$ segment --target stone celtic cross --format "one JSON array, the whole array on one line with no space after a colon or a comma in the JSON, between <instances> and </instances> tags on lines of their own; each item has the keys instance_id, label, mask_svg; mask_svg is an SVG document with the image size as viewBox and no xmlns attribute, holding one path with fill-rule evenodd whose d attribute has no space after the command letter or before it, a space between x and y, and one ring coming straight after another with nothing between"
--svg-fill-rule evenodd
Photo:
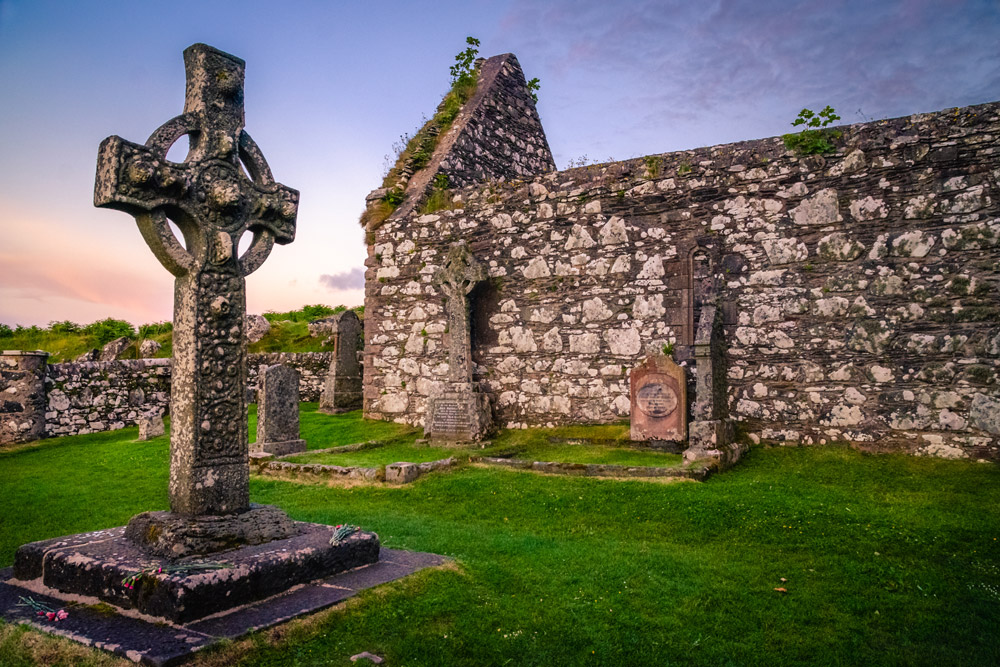
<instances>
[{"instance_id":1,"label":"stone celtic cross","mask_svg":"<svg viewBox=\"0 0 1000 667\"><path fill-rule=\"evenodd\" d=\"M202 43L185 49L186 95L184 112L158 128L142 146L113 135L100 144L94 205L123 211L135 217L143 237L161 264L175 276L171 425L170 505L173 512L189 516L237 514L250 508L246 402L245 277L264 263L275 243L288 244L294 237L299 192L275 182L259 148L244 130L244 61ZM165 159L171 145L186 134L191 146L184 163L176 163ZM238 255L239 240L246 231L252 233L252 243L242 256ZM172 234L167 220L174 222L184 235L184 246Z\"/></svg>"},{"instance_id":2,"label":"stone celtic cross","mask_svg":"<svg viewBox=\"0 0 1000 667\"><path fill-rule=\"evenodd\" d=\"M447 299L446 308L449 332L451 337L449 349L449 380L457 382L471 382L472 377L471 358L470 314L468 294L474 289L476 284L488 278L485 267L476 260L465 241L453 245L449 251L445 264L435 275L435 282Z\"/></svg>"}]
</instances>

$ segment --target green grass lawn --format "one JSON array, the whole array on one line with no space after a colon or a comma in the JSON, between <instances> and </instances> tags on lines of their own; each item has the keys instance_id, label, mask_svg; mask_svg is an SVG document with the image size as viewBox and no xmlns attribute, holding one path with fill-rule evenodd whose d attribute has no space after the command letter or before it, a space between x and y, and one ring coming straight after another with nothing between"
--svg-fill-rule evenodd
<instances>
[{"instance_id":1,"label":"green grass lawn","mask_svg":"<svg viewBox=\"0 0 1000 667\"><path fill-rule=\"evenodd\" d=\"M682 465L682 455L599 445L547 444L538 444L514 448L496 446L480 451L483 456L498 456L533 461L592 464L607 464L631 466L676 467Z\"/></svg>"},{"instance_id":2,"label":"green grass lawn","mask_svg":"<svg viewBox=\"0 0 1000 667\"><path fill-rule=\"evenodd\" d=\"M661 484L546 476L501 469L466 467L399 487L375 486L334 487L252 478L252 501L279 505L297 519L332 524L350 522L378 532L385 546L446 554L458 559L457 568L431 571L368 592L331 611L201 653L193 665L350 665L349 656L368 650L395 665L1000 665L1000 470L996 465L890 455L869 456L841 447L753 449L740 465L703 483ZM60 438L0 456L0 565L9 565L19 543L123 524L137 511L167 508L167 438L134 444L135 428L114 433ZM0 624L0 664L55 664L72 650L28 632ZM325 417L306 408L302 421L304 438L372 440L356 415ZM106 656L81 648L62 664L109 664Z\"/></svg>"},{"instance_id":3,"label":"green grass lawn","mask_svg":"<svg viewBox=\"0 0 1000 667\"><path fill-rule=\"evenodd\" d=\"M477 453L486 456L496 456L534 461L570 463L668 467L681 466L682 455L649 450L634 449L615 445L629 443L629 424L612 424L592 426L568 426L544 429L523 429L503 430L491 439L489 447Z\"/></svg>"},{"instance_id":4,"label":"green grass lawn","mask_svg":"<svg viewBox=\"0 0 1000 667\"><path fill-rule=\"evenodd\" d=\"M307 440L307 450L323 449L375 440L407 441L411 442L417 438L421 431L410 426L380 421L367 421L362 418L360 410L336 415L327 415L318 411L318 403L300 403L300 429L301 437ZM256 442L257 405L252 403L249 407L249 442Z\"/></svg>"},{"instance_id":5,"label":"green grass lawn","mask_svg":"<svg viewBox=\"0 0 1000 667\"><path fill-rule=\"evenodd\" d=\"M283 459L292 463L314 463L328 465L373 467L399 462L421 463L454 457L460 460L468 460L469 450L450 448L419 446L414 446L411 441L416 438L415 434L404 438L404 442L395 442L374 448L351 452L304 454Z\"/></svg>"}]
</instances>

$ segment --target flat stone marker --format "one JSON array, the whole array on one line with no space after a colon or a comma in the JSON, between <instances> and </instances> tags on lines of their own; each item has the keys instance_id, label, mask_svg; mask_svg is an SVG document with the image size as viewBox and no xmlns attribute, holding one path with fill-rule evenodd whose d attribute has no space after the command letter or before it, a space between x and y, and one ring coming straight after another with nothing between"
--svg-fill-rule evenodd
<instances>
[{"instance_id":1,"label":"flat stone marker","mask_svg":"<svg viewBox=\"0 0 1000 667\"><path fill-rule=\"evenodd\" d=\"M680 441L687 439L687 416L686 385L684 369L678 366L668 357L659 354L649 356L637 367L632 370L630 377L631 415L630 438L636 441L657 440Z\"/></svg>"},{"instance_id":2,"label":"flat stone marker","mask_svg":"<svg viewBox=\"0 0 1000 667\"><path fill-rule=\"evenodd\" d=\"M300 438L299 407L299 372L290 367L278 364L261 369L259 380L260 399L258 403L257 424L257 438L252 449L256 452L266 452L277 456L306 451L306 441Z\"/></svg>"},{"instance_id":3,"label":"flat stone marker","mask_svg":"<svg viewBox=\"0 0 1000 667\"><path fill-rule=\"evenodd\" d=\"M333 414L362 408L362 375L357 353L363 334L361 322L354 311L347 310L333 316L332 330L335 347L332 360L321 393L319 411L329 414Z\"/></svg>"},{"instance_id":4,"label":"flat stone marker","mask_svg":"<svg viewBox=\"0 0 1000 667\"><path fill-rule=\"evenodd\" d=\"M471 442L481 440L491 428L492 421L488 397L472 379L470 316L469 294L478 282L485 280L488 276L486 269L472 254L465 241L452 245L445 266L434 276L434 282L447 299L446 308L450 338L448 380L429 398L424 428L427 437L436 441Z\"/></svg>"},{"instance_id":5,"label":"flat stone marker","mask_svg":"<svg viewBox=\"0 0 1000 667\"><path fill-rule=\"evenodd\" d=\"M133 214L145 241L163 266L175 276L169 499L171 511L145 512L132 518L127 527L25 544L16 552L12 585L46 586L56 595L86 595L176 622L189 621L274 595L290 587L379 561L379 536L359 531L343 542L331 544L332 527L293 521L278 508L250 505L246 399L245 278L265 261L274 245L293 241L299 193L275 182L260 150L244 130L244 61L203 44L195 44L184 51L187 87L184 113L159 127L142 146L113 135L100 144L94 204ZM121 581L131 573L199 556L226 567L138 577L132 587L124 588ZM183 135L190 135L190 150L183 164L166 159L170 146ZM239 239L248 231L254 238L242 257L237 254ZM168 217L182 230L186 245L179 244L168 224Z\"/></svg>"}]
</instances>

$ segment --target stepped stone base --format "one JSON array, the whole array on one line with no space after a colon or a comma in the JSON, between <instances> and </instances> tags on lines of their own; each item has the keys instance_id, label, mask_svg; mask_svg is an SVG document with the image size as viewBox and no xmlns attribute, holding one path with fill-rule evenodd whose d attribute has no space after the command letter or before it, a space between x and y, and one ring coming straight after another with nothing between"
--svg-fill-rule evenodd
<instances>
[{"instance_id":1,"label":"stepped stone base","mask_svg":"<svg viewBox=\"0 0 1000 667\"><path fill-rule=\"evenodd\" d=\"M329 544L335 529L331 526L292 521L295 534L286 538L212 554L203 558L172 560L154 555L127 538L123 527L30 543L19 548L15 557L13 584L36 582L61 593L94 597L113 605L176 623L185 623L281 593L297 585L377 562L380 549L379 537L373 533L357 532L335 546ZM200 562L224 565L224 569L193 570L186 573L156 572L156 568ZM131 588L126 588L122 581L140 571L151 572L137 579Z\"/></svg>"},{"instance_id":2,"label":"stepped stone base","mask_svg":"<svg viewBox=\"0 0 1000 667\"><path fill-rule=\"evenodd\" d=\"M362 386L362 379L360 375L354 376L340 376L330 375L322 387L318 411L327 414L336 414L361 409L363 403Z\"/></svg>"},{"instance_id":3,"label":"stepped stone base","mask_svg":"<svg viewBox=\"0 0 1000 667\"><path fill-rule=\"evenodd\" d=\"M436 442L476 442L482 440L492 428L492 415L488 396L480 391L477 383L456 383L451 384L448 389L429 399L425 421L425 437Z\"/></svg>"},{"instance_id":4,"label":"stepped stone base","mask_svg":"<svg viewBox=\"0 0 1000 667\"><path fill-rule=\"evenodd\" d=\"M735 442L735 425L733 421L726 419L693 421L689 425L689 448L684 451L683 457L686 464L690 464L698 461L714 461L721 471L734 465L746 452L749 448L746 444Z\"/></svg>"},{"instance_id":5,"label":"stepped stone base","mask_svg":"<svg viewBox=\"0 0 1000 667\"><path fill-rule=\"evenodd\" d=\"M209 553L291 537L299 532L294 522L278 507L251 504L250 510L238 514L215 516L210 515L193 517L166 511L141 513L131 518L125 529L125 537L153 555L173 559Z\"/></svg>"},{"instance_id":6,"label":"stepped stone base","mask_svg":"<svg viewBox=\"0 0 1000 667\"><path fill-rule=\"evenodd\" d=\"M307 442L303 438L276 442L257 442L250 444L251 452L262 452L278 456L282 456L295 453L305 452L307 448Z\"/></svg>"}]
</instances>

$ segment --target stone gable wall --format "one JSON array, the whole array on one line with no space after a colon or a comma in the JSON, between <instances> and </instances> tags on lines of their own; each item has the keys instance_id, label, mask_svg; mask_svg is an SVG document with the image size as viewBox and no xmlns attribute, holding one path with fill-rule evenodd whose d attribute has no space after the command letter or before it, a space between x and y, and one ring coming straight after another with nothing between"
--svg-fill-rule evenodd
<instances>
[{"instance_id":1,"label":"stone gable wall","mask_svg":"<svg viewBox=\"0 0 1000 667\"><path fill-rule=\"evenodd\" d=\"M449 132L442 139L442 159L437 173L446 174L453 187L462 187L493 179L523 178L556 169L534 102L526 86L524 75L517 59L512 53L489 58L481 66L477 90Z\"/></svg>"},{"instance_id":2,"label":"stone gable wall","mask_svg":"<svg viewBox=\"0 0 1000 667\"><path fill-rule=\"evenodd\" d=\"M512 54L501 54L480 62L476 91L463 106L448 129L438 142L426 166L406 180L404 201L389 219L401 219L416 211L433 189L437 175L446 176L450 187L463 187L489 179L504 180L528 177L556 169L532 96L517 58ZM368 195L369 203L377 201L385 194L385 189L377 189Z\"/></svg>"},{"instance_id":3,"label":"stone gable wall","mask_svg":"<svg viewBox=\"0 0 1000 667\"><path fill-rule=\"evenodd\" d=\"M447 331L443 300L431 280L453 242L464 239L493 278L473 295L473 351L477 377L491 397L501 427L622 420L629 415L628 372L650 352L672 343L675 356L689 365L693 315L701 283L715 279L723 317L730 412L755 439L807 443L849 441L868 448L1000 459L1000 245L1000 103L848 126L836 152L825 157L792 155L777 137L544 174L528 181L483 184L458 191L462 209L390 219L375 232L366 265L365 412L370 416L421 425L428 395L447 372Z\"/></svg>"}]
</instances>

